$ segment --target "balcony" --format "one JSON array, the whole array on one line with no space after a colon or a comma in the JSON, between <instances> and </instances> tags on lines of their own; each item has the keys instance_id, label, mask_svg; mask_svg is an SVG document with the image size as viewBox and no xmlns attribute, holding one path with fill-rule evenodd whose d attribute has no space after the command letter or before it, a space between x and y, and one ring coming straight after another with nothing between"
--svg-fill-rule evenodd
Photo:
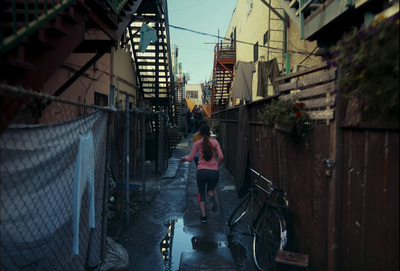
<instances>
[{"instance_id":1,"label":"balcony","mask_svg":"<svg viewBox=\"0 0 400 271\"><path fill-rule=\"evenodd\" d=\"M214 65L213 72L211 104L212 104L214 110L220 106L224 106L228 104L229 94L229 90L231 86L234 76L234 71L236 63L236 42L221 43L215 45L214 54Z\"/></svg>"},{"instance_id":2,"label":"balcony","mask_svg":"<svg viewBox=\"0 0 400 271\"><path fill-rule=\"evenodd\" d=\"M336 42L340 38L343 33L349 31L354 26L359 26L364 23L370 23L376 15L390 8L397 6L398 13L398 1L391 0L387 1L373 0L277 0L285 11L300 29L300 38L311 41L316 40L322 44L329 45Z\"/></svg>"}]
</instances>

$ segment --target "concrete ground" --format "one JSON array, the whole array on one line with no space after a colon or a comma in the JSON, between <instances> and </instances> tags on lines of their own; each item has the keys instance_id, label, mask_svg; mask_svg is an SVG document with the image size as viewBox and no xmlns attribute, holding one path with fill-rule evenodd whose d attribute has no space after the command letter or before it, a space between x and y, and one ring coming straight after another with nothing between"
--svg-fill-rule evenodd
<instances>
[{"instance_id":1,"label":"concrete ground","mask_svg":"<svg viewBox=\"0 0 400 271\"><path fill-rule=\"evenodd\" d=\"M178 165L182 156L189 154L192 145L189 134L189 139L184 139L173 152L168 164L168 169L162 177L146 180L146 186L145 201L141 192L136 193L133 197L136 211L131 215L128 229L123 230L115 239L126 249L129 255L129 270L137 270L141 271L154 270L160 271L191 270L255 270L251 255L251 238L248 232L246 223L239 224L231 231L227 225L228 218L233 209L239 202L232 176L224 166L220 166L220 178L217 188L217 200L219 207L216 212L212 212L208 200L206 204L208 223L200 223L200 212L197 201L196 168L194 162Z\"/></svg>"}]
</instances>

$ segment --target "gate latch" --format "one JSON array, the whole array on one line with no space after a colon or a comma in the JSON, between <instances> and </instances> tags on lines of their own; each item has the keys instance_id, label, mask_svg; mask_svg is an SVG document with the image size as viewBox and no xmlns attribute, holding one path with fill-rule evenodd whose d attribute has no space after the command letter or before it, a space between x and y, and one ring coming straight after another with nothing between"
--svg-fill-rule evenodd
<instances>
[{"instance_id":1,"label":"gate latch","mask_svg":"<svg viewBox=\"0 0 400 271\"><path fill-rule=\"evenodd\" d=\"M335 164L335 161L328 159L323 159L322 161L325 165L326 163L326 168L325 175L329 177L332 176L332 171Z\"/></svg>"}]
</instances>

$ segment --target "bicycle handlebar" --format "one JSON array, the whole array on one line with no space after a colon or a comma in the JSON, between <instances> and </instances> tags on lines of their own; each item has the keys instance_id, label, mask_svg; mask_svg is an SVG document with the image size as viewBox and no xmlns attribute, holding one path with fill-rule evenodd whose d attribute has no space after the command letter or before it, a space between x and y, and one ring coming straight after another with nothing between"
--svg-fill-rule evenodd
<instances>
[{"instance_id":1,"label":"bicycle handlebar","mask_svg":"<svg viewBox=\"0 0 400 271\"><path fill-rule=\"evenodd\" d=\"M271 184L273 184L273 182L268 179L253 169L252 168L248 168L259 177L263 178L264 180Z\"/></svg>"},{"instance_id":2,"label":"bicycle handlebar","mask_svg":"<svg viewBox=\"0 0 400 271\"><path fill-rule=\"evenodd\" d=\"M285 193L282 189L276 186L273 182L262 175L253 169L254 168L249 167L250 170L259 177L260 177L267 182L271 186L272 190L274 190L280 192L284 195ZM265 189L260 186L256 184L256 186L265 192L268 193L273 192L271 191L269 192L265 190Z\"/></svg>"},{"instance_id":3,"label":"bicycle handlebar","mask_svg":"<svg viewBox=\"0 0 400 271\"><path fill-rule=\"evenodd\" d=\"M260 177L264 180L269 183L269 185L274 189L272 190L282 191L283 193L283 190L276 186L273 182L262 175L253 169L249 167L249 169L259 177Z\"/></svg>"}]
</instances>

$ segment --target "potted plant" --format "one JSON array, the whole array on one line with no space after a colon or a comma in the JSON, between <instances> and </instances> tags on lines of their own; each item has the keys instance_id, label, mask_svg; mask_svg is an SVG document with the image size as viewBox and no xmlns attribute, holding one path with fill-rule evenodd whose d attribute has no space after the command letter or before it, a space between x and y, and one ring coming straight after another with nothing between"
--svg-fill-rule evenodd
<instances>
[{"instance_id":1,"label":"potted plant","mask_svg":"<svg viewBox=\"0 0 400 271\"><path fill-rule=\"evenodd\" d=\"M286 100L280 99L278 100L274 100L264 108L263 112L260 113L259 116L264 126L273 128L278 131L282 132L286 134L295 141L305 137L312 128L312 124L308 113L305 108L305 103L293 100Z\"/></svg>"}]
</instances>

